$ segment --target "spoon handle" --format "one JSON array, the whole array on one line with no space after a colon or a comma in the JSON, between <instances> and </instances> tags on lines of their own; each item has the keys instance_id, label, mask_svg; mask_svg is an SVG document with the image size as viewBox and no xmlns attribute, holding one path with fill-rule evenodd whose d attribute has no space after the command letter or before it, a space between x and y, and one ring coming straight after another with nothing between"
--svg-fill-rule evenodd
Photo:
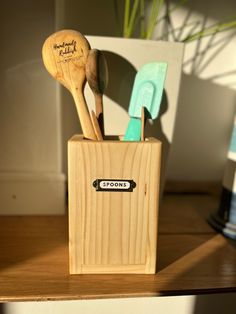
<instances>
[{"instance_id":1,"label":"spoon handle","mask_svg":"<svg viewBox=\"0 0 236 314\"><path fill-rule=\"evenodd\" d=\"M97 139L97 140L102 141L103 139L103 138L99 124L96 116L94 111L92 109L91 114L92 123L94 128L94 129Z\"/></svg>"},{"instance_id":2,"label":"spoon handle","mask_svg":"<svg viewBox=\"0 0 236 314\"><path fill-rule=\"evenodd\" d=\"M103 96L100 94L94 94L95 102L95 107L96 115L101 131L101 132L104 136L104 128L103 111Z\"/></svg>"},{"instance_id":3,"label":"spoon handle","mask_svg":"<svg viewBox=\"0 0 236 314\"><path fill-rule=\"evenodd\" d=\"M99 115L103 113L103 99L101 94L96 94L95 97L95 102L96 116L99 117Z\"/></svg>"},{"instance_id":4,"label":"spoon handle","mask_svg":"<svg viewBox=\"0 0 236 314\"><path fill-rule=\"evenodd\" d=\"M77 111L79 116L80 121L82 130L84 137L90 139L95 140L97 139L96 135L94 131L89 112L87 106L82 90L77 90L75 89L71 91L75 102Z\"/></svg>"}]
</instances>

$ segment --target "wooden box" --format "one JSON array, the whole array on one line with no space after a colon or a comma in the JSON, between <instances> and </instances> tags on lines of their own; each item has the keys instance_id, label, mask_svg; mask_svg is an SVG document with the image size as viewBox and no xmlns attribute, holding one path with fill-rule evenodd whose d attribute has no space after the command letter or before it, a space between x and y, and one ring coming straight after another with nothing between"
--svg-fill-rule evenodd
<instances>
[{"instance_id":1,"label":"wooden box","mask_svg":"<svg viewBox=\"0 0 236 314\"><path fill-rule=\"evenodd\" d=\"M92 141L83 139L81 135L75 135L68 142L69 184L69 240L70 274L99 273L155 273L156 263L159 191L161 143L152 137L144 142L128 142L111 140L101 141Z\"/></svg>"}]
</instances>

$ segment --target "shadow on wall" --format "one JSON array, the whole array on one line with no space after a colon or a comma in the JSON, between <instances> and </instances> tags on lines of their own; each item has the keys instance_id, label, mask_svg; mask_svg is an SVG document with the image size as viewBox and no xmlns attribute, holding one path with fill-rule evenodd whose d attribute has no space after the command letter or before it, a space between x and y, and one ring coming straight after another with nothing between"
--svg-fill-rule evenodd
<instances>
[{"instance_id":1,"label":"shadow on wall","mask_svg":"<svg viewBox=\"0 0 236 314\"><path fill-rule=\"evenodd\" d=\"M180 178L183 180L202 181L200 180L213 181L220 181L222 177L232 130L234 118L236 97L235 91L210 81L198 78L194 75L183 74L178 107L174 136L168 170L168 176L173 180Z\"/></svg>"},{"instance_id":2,"label":"shadow on wall","mask_svg":"<svg viewBox=\"0 0 236 314\"><path fill-rule=\"evenodd\" d=\"M226 19L226 17L232 17L232 13L235 8L235 0L226 0L225 2L221 1L209 0L208 1L202 0L190 0L192 1L187 1L185 4L186 8L188 8L188 12L190 15L193 11L198 12L203 15L209 17L219 20ZM179 0L173 0L170 2L178 3L179 5Z\"/></svg>"},{"instance_id":3,"label":"shadow on wall","mask_svg":"<svg viewBox=\"0 0 236 314\"><path fill-rule=\"evenodd\" d=\"M227 156L228 149L233 122L236 102L235 91L229 88L236 86L235 76L236 72L234 58L232 54L232 48L235 48L234 44L236 33L234 29L220 34L213 33L209 36L196 40L192 43L186 45L185 50L185 60L183 64L183 70L190 74L183 74L174 136L167 177L172 180L195 181L221 181ZM219 2L216 4L211 0L206 2L202 0L198 1L195 0L187 2L181 14L175 21L175 17L170 14L172 18L167 24L165 30L166 40L181 41L186 37L194 34L197 30L203 29L208 26L210 20L213 18L219 21L231 17L231 12L235 5L235 1L231 0L227 1L228 7L224 4ZM222 82L222 86L214 82ZM207 77L207 79L199 78L203 76Z\"/></svg>"},{"instance_id":4,"label":"shadow on wall","mask_svg":"<svg viewBox=\"0 0 236 314\"><path fill-rule=\"evenodd\" d=\"M235 49L235 42L236 32L234 28L224 26L224 32L213 31L219 21L226 23L236 20L232 16L231 12L235 10L235 0L227 0L227 4L219 2L216 4L214 0L205 1L203 0L193 0L186 2L184 6L179 6L179 1L166 2L167 7L164 19L164 26L162 30L162 34L154 37L157 40L161 40L179 42L188 42L185 48L185 56L183 66L184 72L194 74L199 77L203 75L210 80L221 80L224 86L235 88L236 84L235 78L236 70L235 58L233 52ZM196 34L202 31L209 35L196 39ZM173 6L173 2L178 2L178 5Z\"/></svg>"},{"instance_id":5,"label":"shadow on wall","mask_svg":"<svg viewBox=\"0 0 236 314\"><path fill-rule=\"evenodd\" d=\"M102 51L106 59L108 67L108 71L112 72L115 68L115 73L109 74L108 86L105 91L105 95L114 101L122 106L124 110L128 111L128 107L131 95L132 88L135 77L137 72L134 66L126 59L122 57L118 54L108 51Z\"/></svg>"}]
</instances>

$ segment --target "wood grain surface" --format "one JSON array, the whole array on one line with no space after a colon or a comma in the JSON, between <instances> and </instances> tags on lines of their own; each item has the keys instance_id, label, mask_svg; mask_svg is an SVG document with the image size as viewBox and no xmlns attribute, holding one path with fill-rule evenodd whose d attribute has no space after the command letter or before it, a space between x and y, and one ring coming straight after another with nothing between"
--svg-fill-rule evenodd
<instances>
[{"instance_id":1,"label":"wood grain surface","mask_svg":"<svg viewBox=\"0 0 236 314\"><path fill-rule=\"evenodd\" d=\"M69 200L70 270L72 274L85 273L155 273L156 265L157 230L158 216L159 186L160 171L161 143L157 140L153 139L143 142L130 142L110 141L96 142L86 141L80 136L74 136L69 142L68 148L69 168ZM96 179L107 180L133 180L136 186L129 192L114 191L98 192L93 185Z\"/></svg>"},{"instance_id":2,"label":"wood grain surface","mask_svg":"<svg viewBox=\"0 0 236 314\"><path fill-rule=\"evenodd\" d=\"M121 275L69 275L68 231L67 224L67 218L62 216L48 217L44 216L40 217L0 217L0 302L11 301L72 300L81 299L134 297L168 295L176 295L236 291L236 247L235 243L216 233L207 223L205 219L218 205L218 199L205 195L184 196L176 195L166 195L163 200L160 211L158 246L157 274L153 275Z\"/></svg>"}]
</instances>

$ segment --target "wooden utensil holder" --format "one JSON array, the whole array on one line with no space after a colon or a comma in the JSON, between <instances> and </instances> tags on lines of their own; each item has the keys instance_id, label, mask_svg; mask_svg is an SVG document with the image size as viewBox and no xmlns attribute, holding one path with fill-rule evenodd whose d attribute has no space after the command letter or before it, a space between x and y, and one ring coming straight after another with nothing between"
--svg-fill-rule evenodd
<instances>
[{"instance_id":1,"label":"wooden utensil holder","mask_svg":"<svg viewBox=\"0 0 236 314\"><path fill-rule=\"evenodd\" d=\"M68 141L69 185L69 242L70 274L107 273L155 273L156 267L156 254L158 219L159 187L161 152L161 142L153 138L148 139L142 142L128 142L111 140L99 141L84 140L82 135L75 135Z\"/></svg>"}]
</instances>

